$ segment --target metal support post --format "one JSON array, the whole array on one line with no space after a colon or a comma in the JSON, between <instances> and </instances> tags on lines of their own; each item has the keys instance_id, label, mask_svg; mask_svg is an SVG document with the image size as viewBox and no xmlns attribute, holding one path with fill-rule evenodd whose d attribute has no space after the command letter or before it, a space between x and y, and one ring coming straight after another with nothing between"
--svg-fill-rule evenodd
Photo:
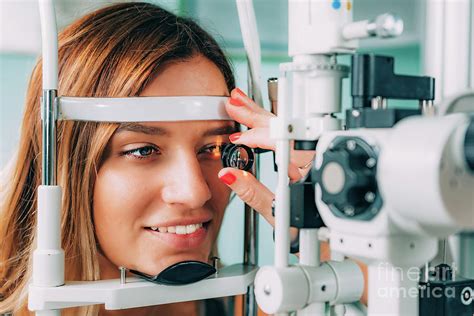
<instances>
[{"instance_id":1,"label":"metal support post","mask_svg":"<svg viewBox=\"0 0 474 316\"><path fill-rule=\"evenodd\" d=\"M244 255L243 262L247 265L258 265L258 253L257 249L258 245L258 218L259 214L245 203L244 232ZM254 286L252 285L248 287L247 293L244 296L242 310L244 316L256 316L258 309L254 292ZM260 156L256 154L254 165L251 171L258 181L260 177L259 173L260 161ZM250 64L249 60L247 64L248 68L248 73L247 82L249 95L253 100L253 87L250 72Z\"/></svg>"}]
</instances>

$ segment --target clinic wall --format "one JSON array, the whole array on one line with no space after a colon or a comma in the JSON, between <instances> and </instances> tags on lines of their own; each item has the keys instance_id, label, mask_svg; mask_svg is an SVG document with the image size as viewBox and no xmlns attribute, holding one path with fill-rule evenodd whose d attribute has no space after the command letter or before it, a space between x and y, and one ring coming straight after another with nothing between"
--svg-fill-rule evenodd
<instances>
[{"instance_id":1,"label":"clinic wall","mask_svg":"<svg viewBox=\"0 0 474 316\"><path fill-rule=\"evenodd\" d=\"M31 55L5 54L0 54L0 170L6 165L13 155L19 139L21 118L23 112L24 102L26 94L26 89L30 75L36 61L36 57Z\"/></svg>"}]
</instances>

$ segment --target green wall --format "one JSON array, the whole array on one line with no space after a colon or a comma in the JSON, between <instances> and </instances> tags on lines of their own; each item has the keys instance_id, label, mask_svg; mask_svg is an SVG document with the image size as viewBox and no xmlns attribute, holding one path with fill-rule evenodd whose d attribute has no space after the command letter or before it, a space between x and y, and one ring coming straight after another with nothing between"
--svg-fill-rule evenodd
<instances>
[{"instance_id":1,"label":"green wall","mask_svg":"<svg viewBox=\"0 0 474 316\"><path fill-rule=\"evenodd\" d=\"M9 161L19 140L19 131L27 86L31 72L34 66L36 57L28 55L0 54L0 170Z\"/></svg>"}]
</instances>

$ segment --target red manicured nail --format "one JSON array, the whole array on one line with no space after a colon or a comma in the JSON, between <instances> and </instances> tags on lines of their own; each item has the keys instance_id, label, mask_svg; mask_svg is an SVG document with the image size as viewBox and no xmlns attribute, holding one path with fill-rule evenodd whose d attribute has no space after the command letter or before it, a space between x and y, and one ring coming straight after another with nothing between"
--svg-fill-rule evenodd
<instances>
[{"instance_id":1,"label":"red manicured nail","mask_svg":"<svg viewBox=\"0 0 474 316\"><path fill-rule=\"evenodd\" d=\"M246 95L241 89L237 88L233 89L239 94L242 96L246 97Z\"/></svg>"},{"instance_id":2,"label":"red manicured nail","mask_svg":"<svg viewBox=\"0 0 474 316\"><path fill-rule=\"evenodd\" d=\"M227 185L230 185L234 183L236 179L236 176L229 172L225 174L218 178Z\"/></svg>"},{"instance_id":3,"label":"red manicured nail","mask_svg":"<svg viewBox=\"0 0 474 316\"><path fill-rule=\"evenodd\" d=\"M232 142L236 141L240 138L242 133L241 132L237 132L237 133L232 134L229 136L229 140Z\"/></svg>"},{"instance_id":4,"label":"red manicured nail","mask_svg":"<svg viewBox=\"0 0 474 316\"><path fill-rule=\"evenodd\" d=\"M230 103L231 104L235 106L243 106L246 104L243 101L237 98L233 98L231 97L229 101Z\"/></svg>"}]
</instances>

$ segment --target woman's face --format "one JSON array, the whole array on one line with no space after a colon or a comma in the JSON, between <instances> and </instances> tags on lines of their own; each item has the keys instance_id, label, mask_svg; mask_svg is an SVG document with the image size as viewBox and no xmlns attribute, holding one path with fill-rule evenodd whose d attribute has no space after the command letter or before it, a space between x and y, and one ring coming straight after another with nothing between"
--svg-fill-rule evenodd
<instances>
[{"instance_id":1,"label":"woman's face","mask_svg":"<svg viewBox=\"0 0 474 316\"><path fill-rule=\"evenodd\" d=\"M206 262L217 236L231 190L218 179L217 175L222 166L217 145L228 142L228 135L234 131L234 123L230 121L187 121L181 122L158 122L122 124L109 141L104 161L99 170L94 190L93 214L96 233L102 254L100 258L102 278L116 277L118 265L153 275L157 274L167 267L180 261L195 260ZM200 55L188 60L167 65L143 91L142 96L165 96L208 95L221 96L229 94L224 78L219 69L209 60Z\"/></svg>"}]
</instances>

